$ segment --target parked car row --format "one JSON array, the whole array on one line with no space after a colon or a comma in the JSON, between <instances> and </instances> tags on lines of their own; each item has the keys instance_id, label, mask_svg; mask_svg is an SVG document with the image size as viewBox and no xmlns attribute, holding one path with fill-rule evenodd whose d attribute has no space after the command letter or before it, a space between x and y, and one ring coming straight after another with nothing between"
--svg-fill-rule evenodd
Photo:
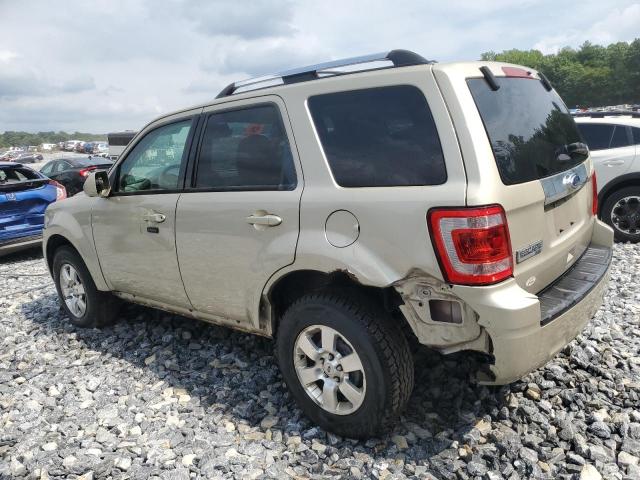
<instances>
[{"instance_id":1,"label":"parked car row","mask_svg":"<svg viewBox=\"0 0 640 480\"><path fill-rule=\"evenodd\" d=\"M109 159L99 157L57 158L46 163L39 172L18 162L0 162L0 255L39 244L42 234L44 212L48 204L74 195L81 191L84 181L90 172L111 167L112 163Z\"/></svg>"},{"instance_id":2,"label":"parked car row","mask_svg":"<svg viewBox=\"0 0 640 480\"><path fill-rule=\"evenodd\" d=\"M41 154L19 150L13 150L1 153L0 154L0 162L16 162L24 164L27 163L34 163L39 162L43 160L43 156Z\"/></svg>"},{"instance_id":3,"label":"parked car row","mask_svg":"<svg viewBox=\"0 0 640 480\"><path fill-rule=\"evenodd\" d=\"M65 142L61 142L57 145L59 149L65 151L91 154L105 156L108 154L109 147L107 142L101 141L91 141L87 142L78 140L72 140Z\"/></svg>"}]
</instances>

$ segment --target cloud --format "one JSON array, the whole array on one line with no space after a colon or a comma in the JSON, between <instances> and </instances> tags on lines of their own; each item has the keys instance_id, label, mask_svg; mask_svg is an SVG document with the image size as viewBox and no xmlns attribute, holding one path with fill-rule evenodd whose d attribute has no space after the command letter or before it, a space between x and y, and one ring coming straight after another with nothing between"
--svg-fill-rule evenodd
<instances>
[{"instance_id":1,"label":"cloud","mask_svg":"<svg viewBox=\"0 0 640 480\"><path fill-rule=\"evenodd\" d=\"M255 0L248 2L221 0L65 0L64 5L46 0L0 1L0 17L3 21L0 43L0 130L72 129L101 131L138 128L161 113L212 100L218 92L231 81L319 62L404 47L438 61L477 59L483 51L538 47L547 52L566 45L577 46L585 40L604 43L633 39L640 23L640 4L638 0L575 0L561 3L554 0L509 0L426 2L419 0L346 0L299 1L287 0Z\"/></svg>"},{"instance_id":2,"label":"cloud","mask_svg":"<svg viewBox=\"0 0 640 480\"><path fill-rule=\"evenodd\" d=\"M6 64L17 58L18 58L18 53L7 50L0 50L0 63L2 63Z\"/></svg>"},{"instance_id":3,"label":"cloud","mask_svg":"<svg viewBox=\"0 0 640 480\"><path fill-rule=\"evenodd\" d=\"M43 72L35 68L27 67L23 65L12 65L7 68L0 69L0 99L9 99L21 97L35 97L60 94L72 94L94 89L95 83L92 77L86 75L64 79L58 79L49 77Z\"/></svg>"},{"instance_id":4,"label":"cloud","mask_svg":"<svg viewBox=\"0 0 640 480\"><path fill-rule=\"evenodd\" d=\"M203 70L210 72L217 72L226 74L235 73L241 76L244 74L253 76L272 73L295 67L327 60L332 56L329 51L313 41L304 42L297 39L290 40L286 39L267 39L259 42L239 41L228 43L222 51L218 50L212 52L211 56L203 60L202 65Z\"/></svg>"},{"instance_id":5,"label":"cloud","mask_svg":"<svg viewBox=\"0 0 640 480\"><path fill-rule=\"evenodd\" d=\"M187 0L184 4L184 13L187 19L193 22L198 30L208 36L232 36L247 39L257 39L293 35L297 30L292 24L295 3L289 0L253 0L249 2L239 2L235 0L224 0L215 2L208 0Z\"/></svg>"},{"instance_id":6,"label":"cloud","mask_svg":"<svg viewBox=\"0 0 640 480\"><path fill-rule=\"evenodd\" d=\"M533 48L537 49L545 53L556 53L565 46L575 47L587 41L592 43L604 45L618 41L629 41L640 36L638 25L640 25L640 4L636 3L623 8L610 9L604 17L587 27L567 29L561 33L544 37L534 44Z\"/></svg>"}]
</instances>

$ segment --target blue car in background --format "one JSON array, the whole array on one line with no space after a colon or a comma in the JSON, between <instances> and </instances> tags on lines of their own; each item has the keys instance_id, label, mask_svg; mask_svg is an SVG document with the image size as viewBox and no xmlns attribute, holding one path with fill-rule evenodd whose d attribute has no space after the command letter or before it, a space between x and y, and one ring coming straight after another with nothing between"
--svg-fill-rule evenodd
<instances>
[{"instance_id":1,"label":"blue car in background","mask_svg":"<svg viewBox=\"0 0 640 480\"><path fill-rule=\"evenodd\" d=\"M38 172L19 163L0 162L0 256L22 249L39 245L41 241L45 210L50 203L66 198L66 192L65 187Z\"/></svg>"}]
</instances>

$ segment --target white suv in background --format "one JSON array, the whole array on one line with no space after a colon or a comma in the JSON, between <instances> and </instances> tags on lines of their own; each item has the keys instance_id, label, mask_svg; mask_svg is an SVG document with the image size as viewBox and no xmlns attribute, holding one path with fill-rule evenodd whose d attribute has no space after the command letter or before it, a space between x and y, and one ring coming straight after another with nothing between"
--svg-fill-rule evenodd
<instances>
[{"instance_id":1,"label":"white suv in background","mask_svg":"<svg viewBox=\"0 0 640 480\"><path fill-rule=\"evenodd\" d=\"M589 147L597 176L598 192L600 206L599 217L614 228L615 238L620 241L640 242L640 113L633 113L625 115L594 113L587 116L575 118L582 135Z\"/></svg>"}]
</instances>

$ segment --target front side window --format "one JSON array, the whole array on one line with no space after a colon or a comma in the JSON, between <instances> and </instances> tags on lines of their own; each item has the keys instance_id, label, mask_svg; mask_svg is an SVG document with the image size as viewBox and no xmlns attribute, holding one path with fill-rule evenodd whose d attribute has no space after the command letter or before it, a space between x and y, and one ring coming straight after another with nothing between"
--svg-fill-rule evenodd
<instances>
[{"instance_id":1,"label":"front side window","mask_svg":"<svg viewBox=\"0 0 640 480\"><path fill-rule=\"evenodd\" d=\"M117 192L131 192L173 190L177 189L180 175L180 168L186 157L185 150L187 140L192 123L191 119L162 126L146 134L135 146L120 166L117 184Z\"/></svg>"},{"instance_id":2,"label":"front side window","mask_svg":"<svg viewBox=\"0 0 640 480\"><path fill-rule=\"evenodd\" d=\"M605 149L608 149L610 144L614 129L614 125L608 124L580 123L579 122L578 127L582 136L589 147L589 149L593 151Z\"/></svg>"},{"instance_id":3,"label":"front side window","mask_svg":"<svg viewBox=\"0 0 640 480\"><path fill-rule=\"evenodd\" d=\"M336 183L343 187L421 186L442 184L447 180L444 157L434 121L425 97L417 87L402 85L319 95L309 98L308 106L325 154Z\"/></svg>"},{"instance_id":4,"label":"front side window","mask_svg":"<svg viewBox=\"0 0 640 480\"><path fill-rule=\"evenodd\" d=\"M467 83L483 122L492 147L497 167L502 180L505 185L519 184L547 177L567 170L583 162L589 156L581 146L582 139L574 121L563 101L555 91L547 91L540 81L531 78L495 77L499 90L492 90L484 78L468 78Z\"/></svg>"},{"instance_id":5,"label":"front side window","mask_svg":"<svg viewBox=\"0 0 640 480\"><path fill-rule=\"evenodd\" d=\"M633 141L635 145L640 145L640 128L638 127L632 127Z\"/></svg>"},{"instance_id":6,"label":"front side window","mask_svg":"<svg viewBox=\"0 0 640 480\"><path fill-rule=\"evenodd\" d=\"M246 108L215 113L208 118L199 154L195 184L195 188L206 188L220 190L295 190L296 180L294 165L290 147L278 108L270 103Z\"/></svg>"}]
</instances>

